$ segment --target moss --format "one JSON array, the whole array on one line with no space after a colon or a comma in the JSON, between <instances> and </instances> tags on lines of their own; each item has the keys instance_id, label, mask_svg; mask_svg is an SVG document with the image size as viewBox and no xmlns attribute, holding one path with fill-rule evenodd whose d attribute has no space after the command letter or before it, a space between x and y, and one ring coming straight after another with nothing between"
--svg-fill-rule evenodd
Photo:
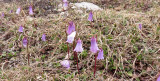
<instances>
[{"instance_id":1,"label":"moss","mask_svg":"<svg viewBox=\"0 0 160 81\"><path fill-rule=\"evenodd\" d=\"M81 54L81 55L83 59L87 57L88 53L85 49Z\"/></svg>"}]
</instances>

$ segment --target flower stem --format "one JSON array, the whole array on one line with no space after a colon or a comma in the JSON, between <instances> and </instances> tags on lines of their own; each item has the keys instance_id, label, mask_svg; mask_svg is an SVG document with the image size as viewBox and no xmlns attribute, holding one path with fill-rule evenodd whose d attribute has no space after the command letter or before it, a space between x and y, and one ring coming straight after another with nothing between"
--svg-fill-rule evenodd
<instances>
[{"instance_id":1,"label":"flower stem","mask_svg":"<svg viewBox=\"0 0 160 81\"><path fill-rule=\"evenodd\" d=\"M68 59L69 57L69 46L67 41L67 45L68 55Z\"/></svg>"},{"instance_id":2,"label":"flower stem","mask_svg":"<svg viewBox=\"0 0 160 81\"><path fill-rule=\"evenodd\" d=\"M75 53L77 62L77 66L78 72L79 73L78 61L78 56L76 51Z\"/></svg>"},{"instance_id":3,"label":"flower stem","mask_svg":"<svg viewBox=\"0 0 160 81\"><path fill-rule=\"evenodd\" d=\"M73 41L73 52L75 48L75 41Z\"/></svg>"},{"instance_id":4,"label":"flower stem","mask_svg":"<svg viewBox=\"0 0 160 81\"><path fill-rule=\"evenodd\" d=\"M93 28L93 25L91 20L90 25L91 25L90 28Z\"/></svg>"},{"instance_id":5,"label":"flower stem","mask_svg":"<svg viewBox=\"0 0 160 81\"><path fill-rule=\"evenodd\" d=\"M73 43L73 49L74 53L73 51L74 59L76 62L75 50L74 52L75 46L75 40Z\"/></svg>"},{"instance_id":6,"label":"flower stem","mask_svg":"<svg viewBox=\"0 0 160 81\"><path fill-rule=\"evenodd\" d=\"M69 46L67 41L67 45L68 57L69 59ZM65 32L66 30L65 34L66 32L66 40L67 38L67 28L65 26Z\"/></svg>"},{"instance_id":7,"label":"flower stem","mask_svg":"<svg viewBox=\"0 0 160 81\"><path fill-rule=\"evenodd\" d=\"M29 57L28 45L27 43L27 52L28 56L27 54L28 58L28 65L30 65L29 61L30 55Z\"/></svg>"},{"instance_id":8,"label":"flower stem","mask_svg":"<svg viewBox=\"0 0 160 81\"><path fill-rule=\"evenodd\" d=\"M95 63L94 72L94 76L95 78L96 66L96 65L97 53L95 55Z\"/></svg>"}]
</instances>

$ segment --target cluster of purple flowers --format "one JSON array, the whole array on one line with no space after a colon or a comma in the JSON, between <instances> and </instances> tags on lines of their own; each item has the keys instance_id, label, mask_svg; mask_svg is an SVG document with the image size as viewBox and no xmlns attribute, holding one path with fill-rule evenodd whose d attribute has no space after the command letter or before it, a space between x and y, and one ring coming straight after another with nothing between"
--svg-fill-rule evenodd
<instances>
[{"instance_id":1,"label":"cluster of purple flowers","mask_svg":"<svg viewBox=\"0 0 160 81\"><path fill-rule=\"evenodd\" d=\"M30 58L28 51L28 40L26 36L25 36L22 41L22 43L23 47L27 48L28 58L28 65L29 63L29 56ZM32 6L29 6L29 15L33 15L34 14L33 11ZM22 33L24 32L24 27L22 26L20 26L18 30L21 34ZM21 9L21 7L20 7L16 10L16 14L19 15L20 15ZM44 33L41 38L42 41L46 41L46 35ZM9 12L12 13L12 10Z\"/></svg>"},{"instance_id":2,"label":"cluster of purple flowers","mask_svg":"<svg viewBox=\"0 0 160 81\"><path fill-rule=\"evenodd\" d=\"M29 6L29 15L33 15L33 11L32 6ZM19 7L18 9L17 7L16 14L19 15L21 11L21 7Z\"/></svg>"},{"instance_id":3,"label":"cluster of purple flowers","mask_svg":"<svg viewBox=\"0 0 160 81\"><path fill-rule=\"evenodd\" d=\"M103 53L103 49L102 48L100 49L98 48L97 39L93 36L91 39L91 41L90 52L97 55L97 51L98 52L98 56L96 57L95 55L95 67L96 65L96 59L99 60L105 59L104 58ZM73 21L72 21L70 22L69 23L68 30L66 32L68 36L67 37L67 41L65 42L69 43L73 43L77 32L76 33L75 26L75 25ZM77 43L73 51L77 53L79 53L83 52L84 48L83 50L82 41L81 39L80 41L80 37L77 41ZM65 59L66 60L61 61L61 65L66 68L69 69L70 67L70 61ZM88 19L88 21L92 22L93 20L93 15L92 10L89 14ZM77 63L77 70L78 68L78 61ZM73 57L78 56L76 55ZM77 59L78 57L75 58Z\"/></svg>"},{"instance_id":4,"label":"cluster of purple flowers","mask_svg":"<svg viewBox=\"0 0 160 81\"><path fill-rule=\"evenodd\" d=\"M75 24L72 20L71 22L69 22L68 30L66 31L67 35L67 40L66 42L70 44L72 44L74 42L76 34L77 33L75 29ZM95 54L99 51L97 59L99 60L104 59L103 54L103 49L99 49L98 46L96 38L93 36L91 39L91 43L90 52ZM79 53L83 52L84 48L83 50L82 44L82 40L80 40L80 37L77 41L77 43L73 51L77 54L78 53ZM70 67L70 61L68 60L64 60L59 63L62 65L62 66L67 68L68 70ZM22 42L24 47L26 48L28 43L27 37L24 37ZM93 17L92 10L89 14L88 21L92 22L93 21ZM32 6L29 6L29 15L33 15L33 11ZM68 5L68 1L67 0L63 0L64 6L65 7L69 6ZM23 31L24 33L24 27L20 26L18 31L22 33ZM19 15L21 11L21 7L20 7L16 10L16 14L17 14ZM42 41L46 41L46 36L44 33L41 38ZM77 65L78 67L78 62ZM78 60L78 57L77 58Z\"/></svg>"},{"instance_id":5,"label":"cluster of purple flowers","mask_svg":"<svg viewBox=\"0 0 160 81\"><path fill-rule=\"evenodd\" d=\"M103 54L103 50L101 47L99 50L97 42L97 37L93 36L92 38L91 36L91 41L90 52L94 54L95 54L95 67L96 65L96 59L99 60L105 59L104 58ZM72 44L74 42L76 35L77 31L76 33L75 24L72 20L71 22L69 22L68 30L66 31L67 35L67 41L65 42ZM84 49L83 50L82 40L79 38L77 41L77 43L73 51L77 53L82 53ZM65 59L66 60L61 61L60 64L64 67L68 69L70 68L70 61ZM28 43L27 37L24 37L22 41L24 47L26 48ZM93 21L93 13L91 10L88 17L88 21L91 22ZM63 0L63 7L66 8L68 7L68 2L67 0ZM33 15L34 13L33 14L33 10L32 6L29 6L29 15ZM24 33L24 27L22 26L20 26L18 31L22 33L23 31ZM21 11L21 7L19 7L18 9L17 7L16 14L19 15ZM41 38L42 41L46 41L46 36L44 33ZM139 24L139 29L142 30L142 24ZM1 17L4 17L4 13L2 13ZM159 81L159 78L156 80ZM98 54L97 56L96 58L96 54ZM9 12L12 13L12 11ZM78 63L77 64L78 66Z\"/></svg>"},{"instance_id":6,"label":"cluster of purple flowers","mask_svg":"<svg viewBox=\"0 0 160 81\"><path fill-rule=\"evenodd\" d=\"M24 37L22 42L24 47L27 47L28 42L27 37ZM29 6L29 15L33 15L33 11L32 6ZM21 11L21 7L19 7L18 9L17 7L16 14L19 15ZM46 41L46 35L44 33L41 38L42 41ZM24 27L22 26L20 26L18 31L22 33L24 29ZM9 12L12 13L12 10ZM4 17L4 12L3 15Z\"/></svg>"},{"instance_id":7,"label":"cluster of purple flowers","mask_svg":"<svg viewBox=\"0 0 160 81\"><path fill-rule=\"evenodd\" d=\"M90 40L91 41L90 52L94 54L95 54L95 69L96 67L96 60L103 60L104 58L103 49L101 48L99 49L97 42L97 37L93 36L92 36ZM76 33L75 23L72 21L70 22L69 23L68 30L66 31L67 35L67 41L66 39L67 44L71 44L74 43L76 35L77 31ZM83 47L82 43L83 44L82 40L79 38L77 41L77 43L73 50L75 54L77 56L76 54L78 53L82 53L84 51ZM68 69L70 69L70 61L67 59L64 60L59 63L64 67ZM26 36L25 36L22 41L22 43L23 47L27 48L28 44L28 41ZM91 10L89 13L88 20L89 22L93 22L93 13ZM66 0L63 0L63 7L66 8L68 7L68 3L70 3ZM33 15L34 13L33 14L33 10L32 6L29 6L29 15ZM24 31L24 27L21 25L18 30L21 33L25 32ZM16 11L16 14L19 15L20 15L21 9L21 7L18 7ZM46 35L44 34L42 34L41 40L44 41L46 41ZM142 24L139 24L138 28L141 30L142 30ZM3 12L1 16L3 18L5 16ZM157 79L157 81L160 81L160 75ZM77 63L77 68L78 66L78 61ZM12 13L12 10L9 12ZM78 57L77 58L78 60ZM95 74L95 71L94 72Z\"/></svg>"}]
</instances>

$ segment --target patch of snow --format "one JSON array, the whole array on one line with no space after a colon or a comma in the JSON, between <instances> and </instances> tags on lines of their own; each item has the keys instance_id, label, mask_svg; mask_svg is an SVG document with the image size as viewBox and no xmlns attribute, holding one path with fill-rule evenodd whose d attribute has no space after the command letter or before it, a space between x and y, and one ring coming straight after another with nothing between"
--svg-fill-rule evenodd
<instances>
[{"instance_id":1,"label":"patch of snow","mask_svg":"<svg viewBox=\"0 0 160 81\"><path fill-rule=\"evenodd\" d=\"M74 3L72 8L84 8L88 10L93 10L93 11L97 10L101 10L103 9L98 6L92 3L86 2L82 2L80 3Z\"/></svg>"}]
</instances>

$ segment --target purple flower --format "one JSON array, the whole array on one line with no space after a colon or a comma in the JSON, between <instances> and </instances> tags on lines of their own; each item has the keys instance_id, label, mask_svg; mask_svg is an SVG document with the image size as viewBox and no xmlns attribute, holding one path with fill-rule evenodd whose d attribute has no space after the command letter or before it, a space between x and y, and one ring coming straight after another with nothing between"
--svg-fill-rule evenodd
<instances>
[{"instance_id":1,"label":"purple flower","mask_svg":"<svg viewBox=\"0 0 160 81\"><path fill-rule=\"evenodd\" d=\"M76 31L73 32L69 35L67 37L67 41L65 42L72 43L73 43L76 33Z\"/></svg>"},{"instance_id":2,"label":"purple flower","mask_svg":"<svg viewBox=\"0 0 160 81\"><path fill-rule=\"evenodd\" d=\"M20 6L16 11L16 15L17 13L19 15L21 10Z\"/></svg>"},{"instance_id":3,"label":"purple flower","mask_svg":"<svg viewBox=\"0 0 160 81\"><path fill-rule=\"evenodd\" d=\"M24 37L22 42L24 47L27 47L27 42L28 44L27 37Z\"/></svg>"},{"instance_id":4,"label":"purple flower","mask_svg":"<svg viewBox=\"0 0 160 81\"><path fill-rule=\"evenodd\" d=\"M19 28L19 32L23 32L23 27L21 25Z\"/></svg>"},{"instance_id":5,"label":"purple flower","mask_svg":"<svg viewBox=\"0 0 160 81\"><path fill-rule=\"evenodd\" d=\"M97 39L93 36L91 39L91 44L90 51L93 53L97 53L98 49L99 50L96 40Z\"/></svg>"},{"instance_id":6,"label":"purple flower","mask_svg":"<svg viewBox=\"0 0 160 81\"><path fill-rule=\"evenodd\" d=\"M29 6L29 15L33 15L33 11L32 6Z\"/></svg>"},{"instance_id":7,"label":"purple flower","mask_svg":"<svg viewBox=\"0 0 160 81\"><path fill-rule=\"evenodd\" d=\"M99 51L97 58L99 60L104 59L103 54L103 50L102 47Z\"/></svg>"},{"instance_id":8,"label":"purple flower","mask_svg":"<svg viewBox=\"0 0 160 81\"><path fill-rule=\"evenodd\" d=\"M63 7L66 8L68 7L68 2L63 2Z\"/></svg>"},{"instance_id":9,"label":"purple flower","mask_svg":"<svg viewBox=\"0 0 160 81\"><path fill-rule=\"evenodd\" d=\"M68 69L70 68L70 62L68 60L64 60L59 63L64 67Z\"/></svg>"},{"instance_id":10,"label":"purple flower","mask_svg":"<svg viewBox=\"0 0 160 81\"><path fill-rule=\"evenodd\" d=\"M10 13L14 12L12 11L14 10L10 10Z\"/></svg>"},{"instance_id":11,"label":"purple flower","mask_svg":"<svg viewBox=\"0 0 160 81\"><path fill-rule=\"evenodd\" d=\"M89 14L88 21L91 21L89 22L93 21L93 17L92 10Z\"/></svg>"},{"instance_id":12,"label":"purple flower","mask_svg":"<svg viewBox=\"0 0 160 81\"><path fill-rule=\"evenodd\" d=\"M139 24L139 29L142 30L142 24Z\"/></svg>"},{"instance_id":13,"label":"purple flower","mask_svg":"<svg viewBox=\"0 0 160 81\"><path fill-rule=\"evenodd\" d=\"M160 81L160 74L157 79L157 81Z\"/></svg>"},{"instance_id":14,"label":"purple flower","mask_svg":"<svg viewBox=\"0 0 160 81\"><path fill-rule=\"evenodd\" d=\"M43 40L41 41L46 41L46 36L47 35L43 34L41 39Z\"/></svg>"},{"instance_id":15,"label":"purple flower","mask_svg":"<svg viewBox=\"0 0 160 81\"><path fill-rule=\"evenodd\" d=\"M5 14L4 16L4 12L2 12L1 17L4 18Z\"/></svg>"},{"instance_id":16,"label":"purple flower","mask_svg":"<svg viewBox=\"0 0 160 81\"><path fill-rule=\"evenodd\" d=\"M69 2L67 0L63 0L63 2Z\"/></svg>"},{"instance_id":17,"label":"purple flower","mask_svg":"<svg viewBox=\"0 0 160 81\"><path fill-rule=\"evenodd\" d=\"M81 40L79 39L77 42L77 44L74 50L74 51L78 52L82 52L83 51L82 44Z\"/></svg>"},{"instance_id":18,"label":"purple flower","mask_svg":"<svg viewBox=\"0 0 160 81\"><path fill-rule=\"evenodd\" d=\"M69 22L69 24L67 32L68 35L75 31L75 25L73 21Z\"/></svg>"}]
</instances>

